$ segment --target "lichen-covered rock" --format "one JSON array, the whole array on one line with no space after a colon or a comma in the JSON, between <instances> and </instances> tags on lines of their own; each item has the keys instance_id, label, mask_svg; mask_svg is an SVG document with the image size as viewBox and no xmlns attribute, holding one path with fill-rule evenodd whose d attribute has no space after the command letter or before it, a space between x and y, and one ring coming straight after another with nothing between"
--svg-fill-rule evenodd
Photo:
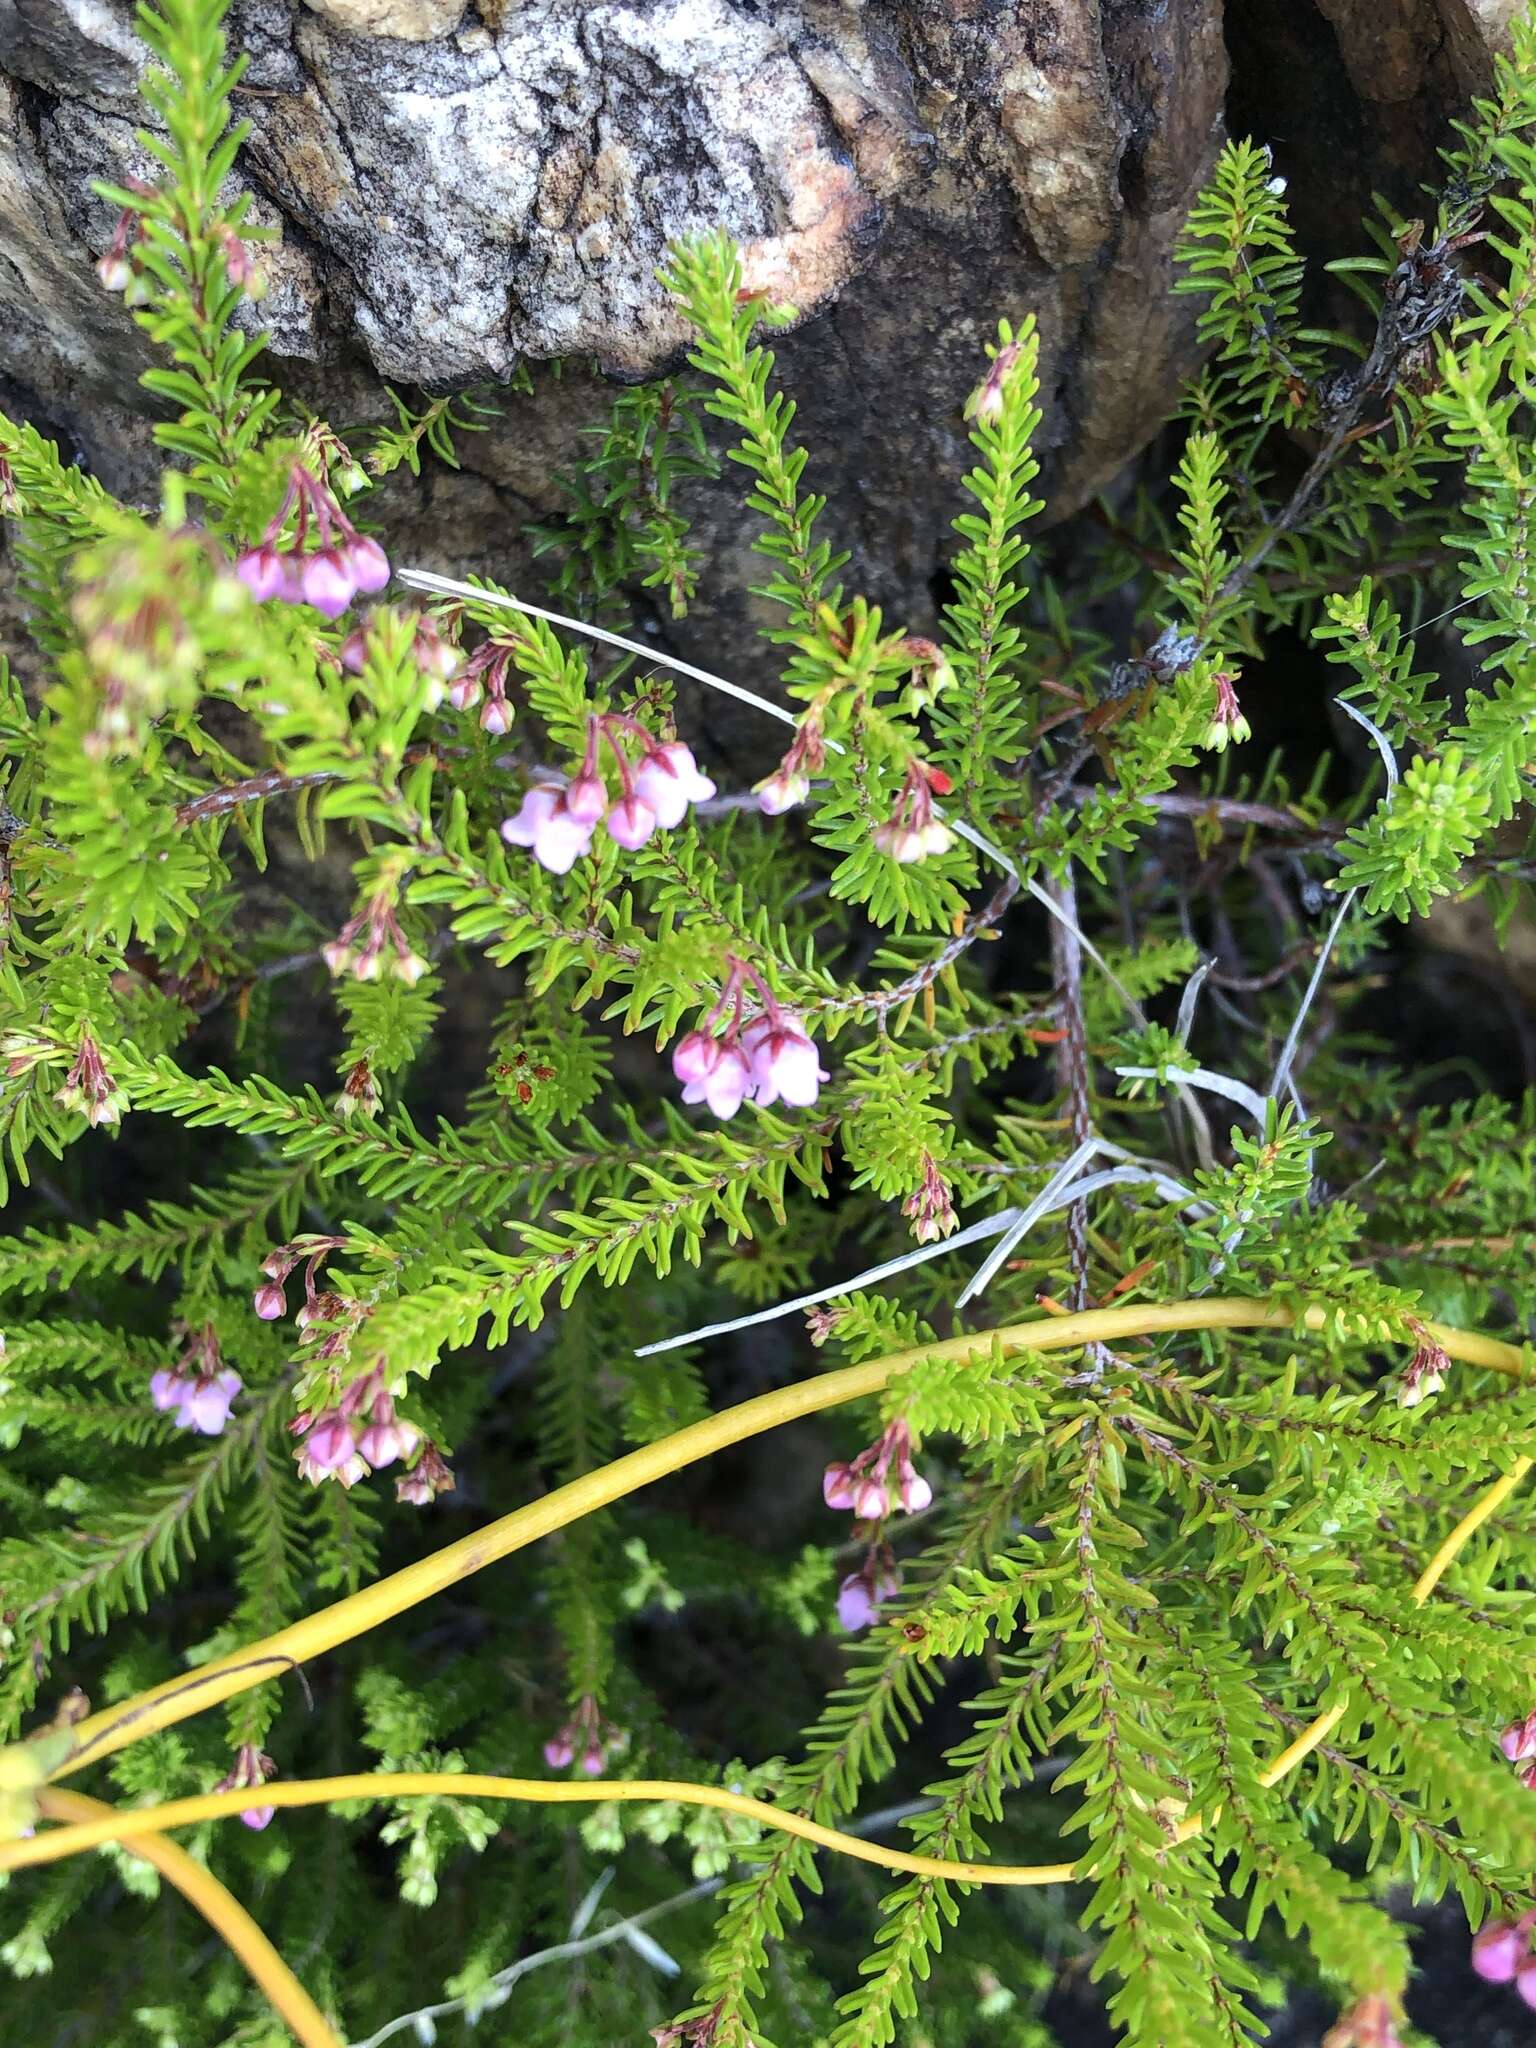
<instances>
[{"instance_id":1,"label":"lichen-covered rock","mask_svg":"<svg viewBox=\"0 0 1536 2048\"><path fill-rule=\"evenodd\" d=\"M653 274L672 237L723 225L743 242L749 279L805 316L781 348L855 580L914 621L929 610L966 449L959 409L998 314L1041 319L1045 481L1056 513L1100 489L1163 419L1192 353L1188 303L1170 296L1172 243L1221 135L1228 61L1218 0L641 0L234 0L229 36L249 59L237 106L251 129L239 170L277 238L263 256L274 286L260 310L283 380L341 426L386 410L382 380L442 391L504 382L521 361L571 357L628 380L674 365L684 338ZM131 0L0 0L0 379L121 481L131 476L142 340L90 271L114 221L91 184L143 171ZM1263 134L1266 92L1286 108L1287 155L1306 151L1300 80L1267 76L1264 51L1329 50L1332 105L1384 96L1431 148L1446 101L1479 85L1506 0L1234 0L1227 25L1248 57L1242 113ZM602 397L585 369L510 402L500 428L465 445L465 472L396 482L388 509L405 546L439 566L522 577L519 517L549 507L549 471L574 455ZM720 643L751 580L744 516L721 491L703 521L711 592L681 637Z\"/></svg>"}]
</instances>

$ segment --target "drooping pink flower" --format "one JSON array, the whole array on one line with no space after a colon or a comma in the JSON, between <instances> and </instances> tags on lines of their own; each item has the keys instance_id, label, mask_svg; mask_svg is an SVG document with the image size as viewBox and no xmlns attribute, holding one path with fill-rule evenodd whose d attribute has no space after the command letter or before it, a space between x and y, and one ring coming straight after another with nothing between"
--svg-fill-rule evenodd
<instances>
[{"instance_id":1,"label":"drooping pink flower","mask_svg":"<svg viewBox=\"0 0 1536 2048\"><path fill-rule=\"evenodd\" d=\"M433 1443L427 1442L422 1447L413 1467L396 1480L396 1498L398 1502L420 1506L429 1505L438 1494L454 1490L456 1486L454 1474Z\"/></svg>"},{"instance_id":2,"label":"drooping pink flower","mask_svg":"<svg viewBox=\"0 0 1536 2048\"><path fill-rule=\"evenodd\" d=\"M421 1433L411 1424L401 1421L396 1415L393 1401L387 1390L381 1386L369 1403L370 1420L357 1440L357 1453L374 1469L382 1469L410 1456L421 1442Z\"/></svg>"},{"instance_id":3,"label":"drooping pink flower","mask_svg":"<svg viewBox=\"0 0 1536 2048\"><path fill-rule=\"evenodd\" d=\"M157 1411L165 1412L178 1406L183 1398L187 1382L177 1373L167 1369L160 1369L151 1376L150 1389L152 1403Z\"/></svg>"},{"instance_id":4,"label":"drooping pink flower","mask_svg":"<svg viewBox=\"0 0 1536 2048\"><path fill-rule=\"evenodd\" d=\"M1536 1710L1521 1720L1516 1720L1503 1730L1499 1739L1499 1746L1506 1759L1513 1763L1524 1762L1536 1757Z\"/></svg>"},{"instance_id":5,"label":"drooping pink flower","mask_svg":"<svg viewBox=\"0 0 1536 2048\"><path fill-rule=\"evenodd\" d=\"M893 1566L879 1562L874 1552L858 1572L847 1576L840 1584L837 1601L837 1613L840 1624L849 1633L859 1632L870 1625L882 1604L900 1591L900 1578Z\"/></svg>"},{"instance_id":6,"label":"drooping pink flower","mask_svg":"<svg viewBox=\"0 0 1536 2048\"><path fill-rule=\"evenodd\" d=\"M927 850L922 831L909 824L894 818L888 818L874 828L871 837L876 849L900 865L915 864L924 858Z\"/></svg>"},{"instance_id":7,"label":"drooping pink flower","mask_svg":"<svg viewBox=\"0 0 1536 2048\"><path fill-rule=\"evenodd\" d=\"M242 553L235 562L236 574L259 602L276 599L299 602L302 595L299 573L293 556L279 552L272 543L266 542Z\"/></svg>"},{"instance_id":8,"label":"drooping pink flower","mask_svg":"<svg viewBox=\"0 0 1536 2048\"><path fill-rule=\"evenodd\" d=\"M278 1320L286 1313L287 1303L283 1288L274 1282L268 1282L258 1287L253 1294L253 1305L256 1315L263 1320Z\"/></svg>"},{"instance_id":9,"label":"drooping pink flower","mask_svg":"<svg viewBox=\"0 0 1536 2048\"><path fill-rule=\"evenodd\" d=\"M77 1044L76 1055L54 1100L62 1107L82 1115L93 1129L118 1123L128 1103L128 1096L117 1087L105 1064L99 1047L90 1032L82 1032Z\"/></svg>"},{"instance_id":10,"label":"drooping pink flower","mask_svg":"<svg viewBox=\"0 0 1536 2048\"><path fill-rule=\"evenodd\" d=\"M508 844L530 848L539 864L552 873L567 873L577 859L589 851L594 827L572 816L565 804L562 791L546 785L538 785L528 791L517 814L503 822L501 832Z\"/></svg>"},{"instance_id":11,"label":"drooping pink flower","mask_svg":"<svg viewBox=\"0 0 1536 2048\"><path fill-rule=\"evenodd\" d=\"M754 1099L763 1108L781 1099L792 1107L808 1107L816 1101L820 1083L830 1077L820 1066L815 1044L781 1012L776 1018L765 1015L750 1022L742 1033L742 1044L750 1062Z\"/></svg>"},{"instance_id":12,"label":"drooping pink flower","mask_svg":"<svg viewBox=\"0 0 1536 2048\"><path fill-rule=\"evenodd\" d=\"M672 1065L675 1078L685 1086L703 1082L713 1070L718 1061L722 1042L707 1032L696 1030L685 1035L673 1049Z\"/></svg>"},{"instance_id":13,"label":"drooping pink flower","mask_svg":"<svg viewBox=\"0 0 1536 2048\"><path fill-rule=\"evenodd\" d=\"M717 1117L726 1120L734 1115L753 1087L752 1069L742 1047L733 1041L717 1041L719 1051L712 1065L701 1080L691 1082L683 1088L684 1104L704 1102Z\"/></svg>"},{"instance_id":14,"label":"drooping pink flower","mask_svg":"<svg viewBox=\"0 0 1536 2048\"><path fill-rule=\"evenodd\" d=\"M882 1476L866 1475L859 1479L855 1486L853 1503L854 1511L859 1520L872 1522L881 1520L891 1512L889 1498Z\"/></svg>"},{"instance_id":15,"label":"drooping pink flower","mask_svg":"<svg viewBox=\"0 0 1536 2048\"><path fill-rule=\"evenodd\" d=\"M348 565L337 548L325 547L305 557L300 568L302 599L329 619L334 619L347 609L355 593L356 586Z\"/></svg>"},{"instance_id":16,"label":"drooping pink flower","mask_svg":"<svg viewBox=\"0 0 1536 2048\"><path fill-rule=\"evenodd\" d=\"M836 1510L851 1509L860 1521L879 1522L898 1510L917 1514L932 1504L932 1485L916 1471L912 1461L910 1432L906 1423L898 1419L872 1444L847 1463L835 1462L824 1469L823 1494L827 1505Z\"/></svg>"},{"instance_id":17,"label":"drooping pink flower","mask_svg":"<svg viewBox=\"0 0 1536 2048\"><path fill-rule=\"evenodd\" d=\"M911 1221L913 1238L920 1244L937 1242L954 1231L958 1222L949 1185L938 1163L925 1149L922 1155L922 1178L918 1187L902 1204L902 1214Z\"/></svg>"},{"instance_id":18,"label":"drooping pink flower","mask_svg":"<svg viewBox=\"0 0 1536 2048\"><path fill-rule=\"evenodd\" d=\"M1406 1409L1415 1408L1430 1396L1441 1391L1451 1367L1449 1355L1424 1332L1420 1331L1421 1340L1399 1381L1397 1391L1397 1404ZM1536 1754L1536 1745L1531 1753Z\"/></svg>"},{"instance_id":19,"label":"drooping pink flower","mask_svg":"<svg viewBox=\"0 0 1536 2048\"><path fill-rule=\"evenodd\" d=\"M604 780L594 764L590 769L584 767L567 785L564 792L566 809L573 818L585 825L594 826L601 821L608 808L608 792Z\"/></svg>"},{"instance_id":20,"label":"drooping pink flower","mask_svg":"<svg viewBox=\"0 0 1536 2048\"><path fill-rule=\"evenodd\" d=\"M220 1792L259 1788L278 1773L274 1760L252 1744L244 1744L238 1749L234 1768L212 1788ZM238 1816L247 1827L259 1831L267 1828L275 1814L275 1806L263 1804L244 1808Z\"/></svg>"},{"instance_id":21,"label":"drooping pink flower","mask_svg":"<svg viewBox=\"0 0 1536 2048\"><path fill-rule=\"evenodd\" d=\"M972 392L966 403L964 417L977 422L990 422L1002 415L1009 381L1022 353L1022 345L1012 341L997 349L983 383Z\"/></svg>"},{"instance_id":22,"label":"drooping pink flower","mask_svg":"<svg viewBox=\"0 0 1536 2048\"><path fill-rule=\"evenodd\" d=\"M603 1717L594 1698L588 1694L581 1700L572 1716L544 1744L542 1753L550 1769L563 1770L576 1763L584 1776L600 1777L610 1754L627 1746L628 1736Z\"/></svg>"},{"instance_id":23,"label":"drooping pink flower","mask_svg":"<svg viewBox=\"0 0 1536 2048\"><path fill-rule=\"evenodd\" d=\"M382 547L369 536L353 535L342 549L343 564L357 590L372 594L386 587L391 573L388 560Z\"/></svg>"},{"instance_id":24,"label":"drooping pink flower","mask_svg":"<svg viewBox=\"0 0 1536 2048\"><path fill-rule=\"evenodd\" d=\"M356 1444L351 1421L336 1408L324 1413L315 1420L305 1435L304 1443L310 1463L325 1471L337 1471L354 1455Z\"/></svg>"},{"instance_id":25,"label":"drooping pink flower","mask_svg":"<svg viewBox=\"0 0 1536 2048\"><path fill-rule=\"evenodd\" d=\"M1515 1983L1517 1994L1528 2007L1536 2010L1536 1957L1532 1957L1523 1962L1516 1974Z\"/></svg>"},{"instance_id":26,"label":"drooping pink flower","mask_svg":"<svg viewBox=\"0 0 1536 2048\"><path fill-rule=\"evenodd\" d=\"M292 464L283 501L256 544L242 552L235 563L236 573L257 599L309 604L331 619L340 616L358 592L382 589L390 576L387 559L377 542L357 533L327 484L302 462ZM317 531L320 545L312 552L306 551L311 522ZM292 536L286 534L290 514L296 518Z\"/></svg>"},{"instance_id":27,"label":"drooping pink flower","mask_svg":"<svg viewBox=\"0 0 1536 2048\"><path fill-rule=\"evenodd\" d=\"M934 813L933 798L935 791L946 793L951 786L949 776L914 756L909 763L889 816L871 834L875 847L899 864L912 864L946 851L953 842L953 835Z\"/></svg>"},{"instance_id":28,"label":"drooping pink flower","mask_svg":"<svg viewBox=\"0 0 1536 2048\"><path fill-rule=\"evenodd\" d=\"M627 850L637 850L652 837L658 826L658 817L651 805L638 796L632 794L621 798L609 811L605 823L610 837Z\"/></svg>"},{"instance_id":29,"label":"drooping pink flower","mask_svg":"<svg viewBox=\"0 0 1536 2048\"><path fill-rule=\"evenodd\" d=\"M1496 1919L1485 1924L1472 1939L1470 1964L1478 1976L1488 1982L1503 1983L1514 1982L1522 1965L1531 1960L1531 1946L1528 1932L1523 1932L1519 1925Z\"/></svg>"},{"instance_id":30,"label":"drooping pink flower","mask_svg":"<svg viewBox=\"0 0 1536 2048\"><path fill-rule=\"evenodd\" d=\"M773 773L753 786L759 809L766 816L780 816L803 803L809 794L811 785L807 775L786 771L782 763Z\"/></svg>"},{"instance_id":31,"label":"drooping pink flower","mask_svg":"<svg viewBox=\"0 0 1536 2048\"><path fill-rule=\"evenodd\" d=\"M853 1510L857 1483L851 1466L841 1461L834 1461L825 1468L823 1476L823 1491L825 1504L832 1509L840 1511Z\"/></svg>"},{"instance_id":32,"label":"drooping pink flower","mask_svg":"<svg viewBox=\"0 0 1536 2048\"><path fill-rule=\"evenodd\" d=\"M1229 741L1241 744L1252 736L1251 724L1243 714L1230 675L1220 671L1213 677L1216 693L1216 703L1212 718L1203 737L1206 749L1219 752L1224 751Z\"/></svg>"},{"instance_id":33,"label":"drooping pink flower","mask_svg":"<svg viewBox=\"0 0 1536 2048\"><path fill-rule=\"evenodd\" d=\"M767 816L779 815L803 802L810 793L810 778L824 766L825 758L822 729L818 718L813 714L807 716L797 729L795 739L772 774L754 786L760 811Z\"/></svg>"},{"instance_id":34,"label":"drooping pink flower","mask_svg":"<svg viewBox=\"0 0 1536 2048\"><path fill-rule=\"evenodd\" d=\"M228 1422L232 1402L243 1386L240 1376L230 1369L203 1375L189 1381L177 1408L176 1425L208 1436L221 1435Z\"/></svg>"},{"instance_id":35,"label":"drooping pink flower","mask_svg":"<svg viewBox=\"0 0 1536 2048\"><path fill-rule=\"evenodd\" d=\"M691 749L681 741L674 741L647 753L636 772L634 780L635 793L653 812L659 825L670 830L681 822L691 804L708 800L717 792L715 783L700 771Z\"/></svg>"}]
</instances>

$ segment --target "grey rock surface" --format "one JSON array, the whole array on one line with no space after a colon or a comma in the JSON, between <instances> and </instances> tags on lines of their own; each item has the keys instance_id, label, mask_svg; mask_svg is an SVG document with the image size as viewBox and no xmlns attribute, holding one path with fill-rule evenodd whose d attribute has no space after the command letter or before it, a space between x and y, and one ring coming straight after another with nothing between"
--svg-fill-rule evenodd
<instances>
[{"instance_id":1,"label":"grey rock surface","mask_svg":"<svg viewBox=\"0 0 1536 2048\"><path fill-rule=\"evenodd\" d=\"M801 308L804 324L778 344L852 582L919 625L930 617L967 450L959 412L999 313L1041 320L1044 483L1057 516L1099 491L1157 429L1194 357L1189 302L1170 296L1172 243L1222 136L1230 30L1248 53L1244 116L1262 132L1269 89L1296 128L1297 80L1265 77L1266 52L1317 51L1337 105L1387 104L1399 143L1418 125L1425 170L1445 112L1482 81L1514 0L1232 0L1225 25L1221 0L476 0L234 0L229 37L248 59L237 105L252 129L238 169L277 238L266 255L274 286L259 312L283 384L340 428L387 414L386 382L438 392L498 385L523 362L571 359L573 372L508 399L498 428L463 445L464 471L397 477L383 499L389 537L398 556L452 571L529 577L518 526L552 505L551 471L570 461L605 402L603 378L640 379L676 366L684 337L653 276L672 237L723 225L743 242L748 281ZM6 401L54 427L119 489L147 490L141 338L90 269L114 222L91 182L142 172L131 0L0 0L0 380ZM746 660L750 524L724 487L702 512L708 595L675 637L722 660Z\"/></svg>"}]
</instances>

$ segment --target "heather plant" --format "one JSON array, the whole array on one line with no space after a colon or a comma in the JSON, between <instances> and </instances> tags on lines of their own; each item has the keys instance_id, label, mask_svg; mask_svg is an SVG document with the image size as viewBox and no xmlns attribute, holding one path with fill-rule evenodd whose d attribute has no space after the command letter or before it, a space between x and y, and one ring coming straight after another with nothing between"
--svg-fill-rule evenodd
<instances>
[{"instance_id":1,"label":"heather plant","mask_svg":"<svg viewBox=\"0 0 1536 2048\"><path fill-rule=\"evenodd\" d=\"M449 459L489 399L404 399L383 427L337 427L285 408L260 356L261 244L235 191L237 73L207 0L144 9L150 177L123 188L99 273L156 345L160 503L122 505L29 425L0 419L0 481L34 642L4 681L0 880L5 1355L0 1368L0 1956L7 2038L169 2048L478 2040L709 2047L1050 2042L1052 1981L1090 1973L1135 2048L1253 2040L1288 1983L1321 1988L1338 2048L1410 2041L1412 1901L1458 1900L1477 1973L1536 2007L1536 1724L1531 1629L1536 1110L1489 1088L1426 1089L1367 1020L1376 964L1444 901L1482 897L1508 932L1528 895L1536 663L1531 298L1536 271L1536 32L1523 25L1415 220L1382 212L1339 275L1359 296L1354 328L1319 329L1271 160L1251 142L1226 148L1180 252L1206 350L1156 467L1062 546L1036 530L1036 333L1002 320L977 363L947 602L915 632L854 590L765 336L794 312L750 293L724 236L675 248L663 280L692 337L686 372L624 394L535 540L550 581L535 597L387 561L371 507L393 471ZM703 574L691 510L745 473L779 686L759 696L633 636L636 606L685 617ZM1299 641L1333 665L1342 740L1333 763L1257 756L1246 672ZM705 744L715 692L740 700L732 759Z\"/></svg>"}]
</instances>

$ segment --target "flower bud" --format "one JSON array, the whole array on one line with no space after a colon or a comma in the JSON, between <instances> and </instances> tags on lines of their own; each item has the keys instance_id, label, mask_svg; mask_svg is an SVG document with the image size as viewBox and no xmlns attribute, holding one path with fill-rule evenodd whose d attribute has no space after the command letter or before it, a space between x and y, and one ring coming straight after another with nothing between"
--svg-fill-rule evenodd
<instances>
[{"instance_id":1,"label":"flower bud","mask_svg":"<svg viewBox=\"0 0 1536 2048\"><path fill-rule=\"evenodd\" d=\"M268 1282L257 1288L253 1296L253 1305L256 1315L263 1320L277 1320L286 1314L287 1306L285 1293L282 1287L275 1282Z\"/></svg>"}]
</instances>

